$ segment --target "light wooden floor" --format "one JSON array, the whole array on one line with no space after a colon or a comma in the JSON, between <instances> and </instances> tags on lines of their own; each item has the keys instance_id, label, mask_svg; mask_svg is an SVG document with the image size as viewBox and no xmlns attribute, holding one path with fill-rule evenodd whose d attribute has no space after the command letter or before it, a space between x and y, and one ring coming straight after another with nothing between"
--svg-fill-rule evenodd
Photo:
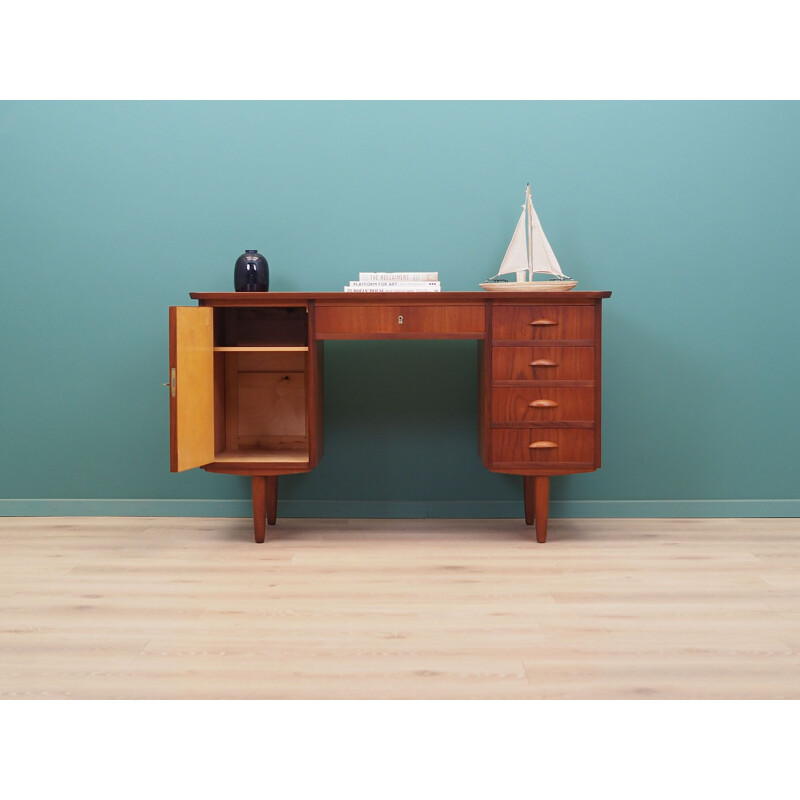
<instances>
[{"instance_id":1,"label":"light wooden floor","mask_svg":"<svg viewBox=\"0 0 800 800\"><path fill-rule=\"evenodd\" d=\"M266 545L254 545L249 520L180 518L0 518L0 698L800 698L800 519L630 520L552 520L548 544L537 546L520 520L280 520Z\"/></svg>"}]
</instances>

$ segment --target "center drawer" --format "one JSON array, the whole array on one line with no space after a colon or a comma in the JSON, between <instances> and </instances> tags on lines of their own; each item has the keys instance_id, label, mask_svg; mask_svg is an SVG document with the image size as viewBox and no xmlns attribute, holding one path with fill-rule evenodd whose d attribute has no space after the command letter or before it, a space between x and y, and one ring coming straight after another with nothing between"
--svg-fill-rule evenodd
<instances>
[{"instance_id":1,"label":"center drawer","mask_svg":"<svg viewBox=\"0 0 800 800\"><path fill-rule=\"evenodd\" d=\"M441 306L409 303L388 305L375 303L363 304L354 303L345 305L318 305L316 312L316 339L421 338L483 338L485 334L485 310L483 304Z\"/></svg>"},{"instance_id":2,"label":"center drawer","mask_svg":"<svg viewBox=\"0 0 800 800\"><path fill-rule=\"evenodd\" d=\"M565 305L518 306L497 304L492 309L492 335L495 340L577 340L592 343L595 335L595 306Z\"/></svg>"}]
</instances>

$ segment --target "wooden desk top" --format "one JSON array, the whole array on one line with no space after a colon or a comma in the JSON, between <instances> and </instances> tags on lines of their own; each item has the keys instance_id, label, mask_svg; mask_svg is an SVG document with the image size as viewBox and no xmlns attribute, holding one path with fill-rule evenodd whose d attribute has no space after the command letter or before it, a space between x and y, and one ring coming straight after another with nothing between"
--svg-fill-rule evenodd
<instances>
[{"instance_id":1,"label":"wooden desk top","mask_svg":"<svg viewBox=\"0 0 800 800\"><path fill-rule=\"evenodd\" d=\"M483 304L489 302L509 304L529 303L552 304L570 303L575 304L588 303L612 296L610 291L573 291L563 292L491 292L483 291L461 292L392 292L378 293L354 292L191 292L190 297L198 301L200 306L282 306L303 305L311 300L318 304L340 305L345 304L368 305L395 304L436 305L460 305Z\"/></svg>"}]
</instances>

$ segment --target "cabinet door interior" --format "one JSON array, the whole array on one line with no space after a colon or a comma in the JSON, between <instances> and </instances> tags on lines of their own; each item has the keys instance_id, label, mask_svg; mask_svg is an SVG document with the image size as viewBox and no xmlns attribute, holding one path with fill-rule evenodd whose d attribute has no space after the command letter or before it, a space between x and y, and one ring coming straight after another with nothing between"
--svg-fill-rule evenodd
<instances>
[{"instance_id":1,"label":"cabinet door interior","mask_svg":"<svg viewBox=\"0 0 800 800\"><path fill-rule=\"evenodd\" d=\"M170 355L170 458L172 471L182 471L207 464L214 460L214 366L212 309L203 307L170 307L169 313Z\"/></svg>"}]
</instances>

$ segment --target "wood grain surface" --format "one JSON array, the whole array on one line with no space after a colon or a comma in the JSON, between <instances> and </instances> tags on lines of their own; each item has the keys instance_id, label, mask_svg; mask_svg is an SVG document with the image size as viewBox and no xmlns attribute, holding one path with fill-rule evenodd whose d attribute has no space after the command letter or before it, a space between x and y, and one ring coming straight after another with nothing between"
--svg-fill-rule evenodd
<instances>
[{"instance_id":1,"label":"wood grain surface","mask_svg":"<svg viewBox=\"0 0 800 800\"><path fill-rule=\"evenodd\" d=\"M582 380L593 381L595 377L594 367L595 361L594 347L498 347L494 355L492 377L493 382L523 382L567 380ZM544 361L551 362L545 365Z\"/></svg>"},{"instance_id":2,"label":"wood grain surface","mask_svg":"<svg viewBox=\"0 0 800 800\"><path fill-rule=\"evenodd\" d=\"M521 305L495 308L493 316L492 334L495 339L504 340L590 340L594 335L594 305L557 306L533 305Z\"/></svg>"},{"instance_id":3,"label":"wood grain surface","mask_svg":"<svg viewBox=\"0 0 800 800\"><path fill-rule=\"evenodd\" d=\"M169 361L170 371L175 370L176 380L176 390L174 395L170 389L170 462L172 471L182 471L200 466L213 460L215 423L214 416L214 368L212 310L207 308L169 307Z\"/></svg>"},{"instance_id":4,"label":"wood grain surface","mask_svg":"<svg viewBox=\"0 0 800 800\"><path fill-rule=\"evenodd\" d=\"M429 338L483 338L485 334L485 303L442 305L421 301L392 305L376 304L372 301L366 301L362 304L335 305L323 304L316 308L316 322L315 337L319 339Z\"/></svg>"},{"instance_id":5,"label":"wood grain surface","mask_svg":"<svg viewBox=\"0 0 800 800\"><path fill-rule=\"evenodd\" d=\"M284 520L270 531L270 546L254 547L251 519L149 518L5 518L0 521L0 697L5 698L751 698L800 698L800 519L551 520L547 547L536 546L523 520Z\"/></svg>"}]
</instances>

